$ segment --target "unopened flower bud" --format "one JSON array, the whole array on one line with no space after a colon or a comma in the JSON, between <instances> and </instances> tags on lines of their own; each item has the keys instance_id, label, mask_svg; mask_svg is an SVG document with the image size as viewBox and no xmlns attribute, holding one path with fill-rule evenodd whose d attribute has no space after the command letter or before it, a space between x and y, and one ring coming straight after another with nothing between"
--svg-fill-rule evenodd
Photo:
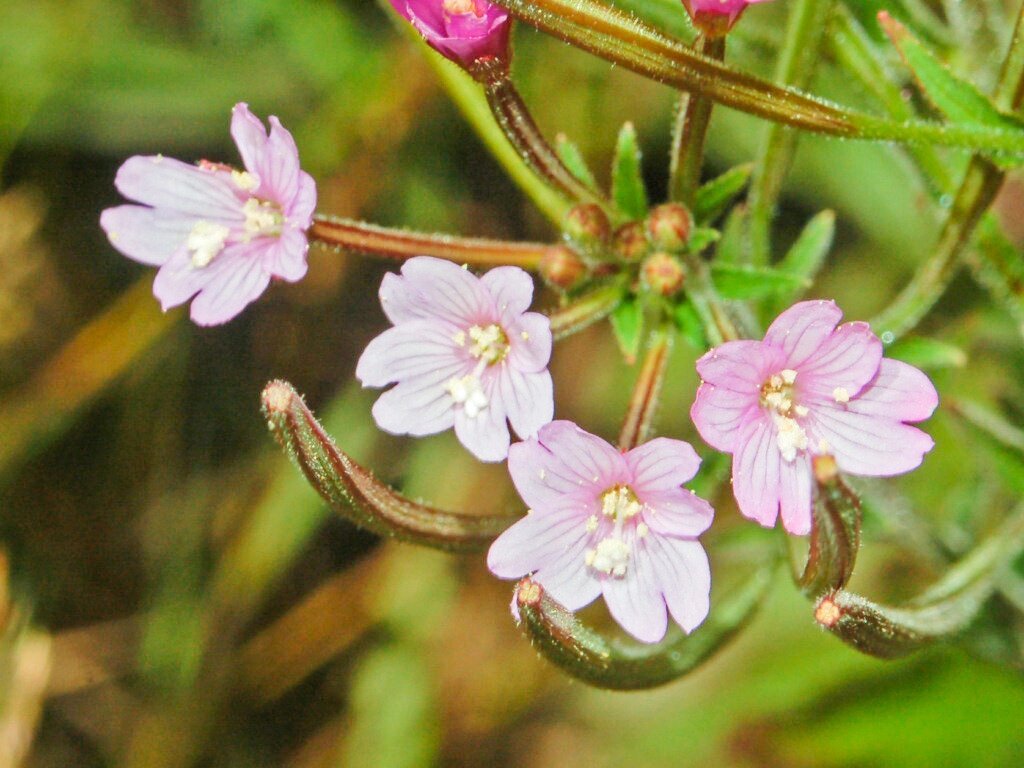
<instances>
[{"instance_id":1,"label":"unopened flower bud","mask_svg":"<svg viewBox=\"0 0 1024 768\"><path fill-rule=\"evenodd\" d=\"M649 245L642 225L637 222L630 222L623 225L616 230L613 237L613 249L617 257L624 262L633 263L640 261L649 251Z\"/></svg>"},{"instance_id":2,"label":"unopened flower bud","mask_svg":"<svg viewBox=\"0 0 1024 768\"><path fill-rule=\"evenodd\" d=\"M648 234L652 243L656 249L676 252L684 249L689 239L693 224L692 215L686 207L677 203L665 203L652 210L646 222Z\"/></svg>"},{"instance_id":3,"label":"unopened flower bud","mask_svg":"<svg viewBox=\"0 0 1024 768\"><path fill-rule=\"evenodd\" d=\"M726 34L736 22L747 6L767 0L682 0L696 27L708 37L720 37Z\"/></svg>"},{"instance_id":4,"label":"unopened flower bud","mask_svg":"<svg viewBox=\"0 0 1024 768\"><path fill-rule=\"evenodd\" d=\"M685 279L685 272L682 263L673 255L663 252L656 252L647 258L641 266L641 278L644 285L653 292L667 297L675 295L683 286Z\"/></svg>"},{"instance_id":5,"label":"unopened flower bud","mask_svg":"<svg viewBox=\"0 0 1024 768\"><path fill-rule=\"evenodd\" d=\"M390 0L395 10L412 24L430 46L447 58L467 69L480 59L491 58L501 59L506 65L511 57L509 39L511 21L505 9L486 0Z\"/></svg>"},{"instance_id":6,"label":"unopened flower bud","mask_svg":"<svg viewBox=\"0 0 1024 768\"><path fill-rule=\"evenodd\" d=\"M581 204L570 209L565 218L563 229L566 237L586 253L595 253L601 251L611 236L611 226L607 216L597 204Z\"/></svg>"},{"instance_id":7,"label":"unopened flower bud","mask_svg":"<svg viewBox=\"0 0 1024 768\"><path fill-rule=\"evenodd\" d=\"M548 285L557 290L564 291L569 290L576 286L588 274L586 265L578 254L570 248L563 246L558 246L547 251L541 259L539 266L539 272L542 278Z\"/></svg>"}]
</instances>

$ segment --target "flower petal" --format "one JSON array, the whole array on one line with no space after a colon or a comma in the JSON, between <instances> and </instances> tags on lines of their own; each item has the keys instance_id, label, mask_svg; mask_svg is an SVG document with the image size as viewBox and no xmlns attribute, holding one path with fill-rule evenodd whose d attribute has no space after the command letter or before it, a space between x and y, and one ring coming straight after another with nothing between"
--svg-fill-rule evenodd
<instances>
[{"instance_id":1,"label":"flower petal","mask_svg":"<svg viewBox=\"0 0 1024 768\"><path fill-rule=\"evenodd\" d=\"M793 535L805 535L810 532L812 520L812 470L810 456L806 453L799 453L792 462L781 462L779 473L780 512L784 528Z\"/></svg>"},{"instance_id":2,"label":"flower petal","mask_svg":"<svg viewBox=\"0 0 1024 768\"><path fill-rule=\"evenodd\" d=\"M510 366L505 366L497 377L496 392L517 435L523 439L534 436L539 429L552 420L554 407L553 396L553 385L550 373L546 369L536 373L523 373Z\"/></svg>"},{"instance_id":3,"label":"flower petal","mask_svg":"<svg viewBox=\"0 0 1024 768\"><path fill-rule=\"evenodd\" d=\"M758 393L754 391L740 392L704 382L699 386L690 414L693 422L704 441L719 451L734 452L740 427L753 411L759 408Z\"/></svg>"},{"instance_id":4,"label":"flower petal","mask_svg":"<svg viewBox=\"0 0 1024 768\"><path fill-rule=\"evenodd\" d=\"M776 442L775 428L770 419L760 414L755 414L741 427L737 440L737 449L733 456L732 475L733 492L741 513L767 527L774 527L778 514L780 495L780 465L782 458Z\"/></svg>"},{"instance_id":5,"label":"flower petal","mask_svg":"<svg viewBox=\"0 0 1024 768\"><path fill-rule=\"evenodd\" d=\"M840 404L824 402L812 408L810 430L816 439L828 442L828 451L834 454L841 471L864 476L893 476L917 468L923 460L923 456L935 446L932 438L917 428L886 418L868 413L859 413Z\"/></svg>"},{"instance_id":6,"label":"flower petal","mask_svg":"<svg viewBox=\"0 0 1024 768\"><path fill-rule=\"evenodd\" d=\"M263 268L259 259L253 257L251 246L227 247L217 258L223 265L200 291L191 304L190 317L196 324L206 326L224 323L237 315L249 304L257 299L269 285L270 276Z\"/></svg>"},{"instance_id":7,"label":"flower petal","mask_svg":"<svg viewBox=\"0 0 1024 768\"><path fill-rule=\"evenodd\" d=\"M762 386L768 377L775 372L777 354L761 342L748 340L727 342L714 348L701 357L696 364L697 370L704 382L758 398Z\"/></svg>"},{"instance_id":8,"label":"flower petal","mask_svg":"<svg viewBox=\"0 0 1024 768\"><path fill-rule=\"evenodd\" d=\"M778 316L769 328L764 339L765 343L783 351L785 367L800 370L805 363L817 354L819 349L842 318L842 312L833 301L816 300L812 301L799 302Z\"/></svg>"},{"instance_id":9,"label":"flower petal","mask_svg":"<svg viewBox=\"0 0 1024 768\"><path fill-rule=\"evenodd\" d=\"M437 433L453 427L455 418L454 402L445 387L451 377L449 371L441 370L398 383L379 397L372 408L372 414L379 428L391 434L421 436Z\"/></svg>"},{"instance_id":10,"label":"flower petal","mask_svg":"<svg viewBox=\"0 0 1024 768\"><path fill-rule=\"evenodd\" d=\"M296 282L305 276L308 268L306 257L308 250L308 242L304 233L296 229L286 228L278 238L260 238L259 242L263 244L262 259L265 268L272 276L283 279L289 282Z\"/></svg>"},{"instance_id":11,"label":"flower petal","mask_svg":"<svg viewBox=\"0 0 1024 768\"><path fill-rule=\"evenodd\" d=\"M624 539L632 554L624 576L620 577L607 576L601 579L602 591L610 613L617 622L631 635L642 642L652 643L660 641L665 635L667 628L667 614L665 602L647 550L647 540L636 542L633 532L624 531Z\"/></svg>"},{"instance_id":12,"label":"flower petal","mask_svg":"<svg viewBox=\"0 0 1024 768\"><path fill-rule=\"evenodd\" d=\"M163 265L176 251L184 245L196 220L180 213L136 205L122 205L102 211L100 222L112 245L125 256L145 264L155 266Z\"/></svg>"},{"instance_id":13,"label":"flower petal","mask_svg":"<svg viewBox=\"0 0 1024 768\"><path fill-rule=\"evenodd\" d=\"M400 275L389 274L385 276L380 289L380 297L386 315L395 325L413 319L431 317L451 322L465 329L475 324L488 324L496 320L492 299L474 275L451 262L431 257L414 257L404 263Z\"/></svg>"},{"instance_id":14,"label":"flower petal","mask_svg":"<svg viewBox=\"0 0 1024 768\"><path fill-rule=\"evenodd\" d=\"M492 268L479 279L492 296L502 325L511 323L528 310L533 299L534 287L532 278L522 268L511 266Z\"/></svg>"},{"instance_id":15,"label":"flower petal","mask_svg":"<svg viewBox=\"0 0 1024 768\"><path fill-rule=\"evenodd\" d=\"M672 617L688 634L706 620L710 607L711 572L707 554L698 541L658 536L650 536L644 540L646 558L650 561L650 567Z\"/></svg>"},{"instance_id":16,"label":"flower petal","mask_svg":"<svg viewBox=\"0 0 1024 768\"><path fill-rule=\"evenodd\" d=\"M534 372L546 369L550 361L552 349L552 337L549 317L538 313L527 312L505 325L510 348L507 358L508 364L524 372Z\"/></svg>"},{"instance_id":17,"label":"flower petal","mask_svg":"<svg viewBox=\"0 0 1024 768\"><path fill-rule=\"evenodd\" d=\"M570 421L552 421L540 429L537 437L511 446L509 457L509 469L514 485L526 504L535 509L543 509L556 505L562 496L582 490L592 493L595 498L606 489L620 482L628 482L629 473L621 454L605 441L584 431Z\"/></svg>"},{"instance_id":18,"label":"flower petal","mask_svg":"<svg viewBox=\"0 0 1024 768\"><path fill-rule=\"evenodd\" d=\"M636 494L642 498L653 492L677 488L694 477L702 461L692 446L684 441L665 438L655 438L629 451L623 456L632 476L631 486Z\"/></svg>"},{"instance_id":19,"label":"flower petal","mask_svg":"<svg viewBox=\"0 0 1024 768\"><path fill-rule=\"evenodd\" d=\"M371 341L357 363L356 376L365 387L381 387L391 383L427 376L434 383L440 376L445 384L451 377L467 375L472 370L472 363L453 338L455 331L454 326L440 321L423 319L413 321L388 329Z\"/></svg>"},{"instance_id":20,"label":"flower petal","mask_svg":"<svg viewBox=\"0 0 1024 768\"><path fill-rule=\"evenodd\" d=\"M881 342L870 329L867 323L851 322L838 327L821 345L813 357L802 364L799 370L797 382L798 391L831 398L836 388L842 388L851 398L860 392L877 374L883 351Z\"/></svg>"},{"instance_id":21,"label":"flower petal","mask_svg":"<svg viewBox=\"0 0 1024 768\"><path fill-rule=\"evenodd\" d=\"M646 504L642 513L644 523L657 533L675 537L695 537L706 531L713 521L714 511L710 504L687 489L675 488L646 493L639 498Z\"/></svg>"},{"instance_id":22,"label":"flower petal","mask_svg":"<svg viewBox=\"0 0 1024 768\"><path fill-rule=\"evenodd\" d=\"M890 359L882 359L877 376L857 397L848 404L847 410L858 413L906 422L915 422L930 418L938 404L938 395L932 382L922 371L904 362Z\"/></svg>"},{"instance_id":23,"label":"flower petal","mask_svg":"<svg viewBox=\"0 0 1024 768\"><path fill-rule=\"evenodd\" d=\"M317 201L317 194L315 180L307 173L300 170L298 185L295 196L289 201L282 201L287 220L290 225L303 231L308 230L311 225Z\"/></svg>"},{"instance_id":24,"label":"flower petal","mask_svg":"<svg viewBox=\"0 0 1024 768\"><path fill-rule=\"evenodd\" d=\"M259 167L261 158L264 153L268 139L267 133L263 124L249 109L247 103L240 102L233 106L230 132L242 158L244 167L252 173L259 175Z\"/></svg>"},{"instance_id":25,"label":"flower petal","mask_svg":"<svg viewBox=\"0 0 1024 768\"><path fill-rule=\"evenodd\" d=\"M115 177L115 186L126 198L140 203L200 220L232 224L245 222L242 206L225 174L188 164L158 155L154 156L132 156L120 167Z\"/></svg>"}]
</instances>

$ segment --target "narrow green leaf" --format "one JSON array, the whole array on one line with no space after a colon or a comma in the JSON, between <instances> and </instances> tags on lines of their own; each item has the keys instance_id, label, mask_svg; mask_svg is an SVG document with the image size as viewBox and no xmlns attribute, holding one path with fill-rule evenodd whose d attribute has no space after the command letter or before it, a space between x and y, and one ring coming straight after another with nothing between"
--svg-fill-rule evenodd
<instances>
[{"instance_id":1,"label":"narrow green leaf","mask_svg":"<svg viewBox=\"0 0 1024 768\"><path fill-rule=\"evenodd\" d=\"M825 210L813 217L806 225L779 265L780 271L811 281L820 269L832 245L835 231L835 212L830 210Z\"/></svg>"},{"instance_id":2,"label":"narrow green leaf","mask_svg":"<svg viewBox=\"0 0 1024 768\"><path fill-rule=\"evenodd\" d=\"M565 134L556 135L555 148L558 157L573 176L590 189L596 191L598 187L596 180L586 163L577 145L568 139Z\"/></svg>"},{"instance_id":3,"label":"narrow green leaf","mask_svg":"<svg viewBox=\"0 0 1024 768\"><path fill-rule=\"evenodd\" d=\"M702 352L708 349L709 345L700 316L689 302L682 302L673 309L673 319L683 338L698 351Z\"/></svg>"},{"instance_id":4,"label":"narrow green leaf","mask_svg":"<svg viewBox=\"0 0 1024 768\"><path fill-rule=\"evenodd\" d=\"M648 212L648 198L642 177L641 154L635 129L631 122L626 122L621 129L618 137L612 171L612 198L617 207L628 219L641 220Z\"/></svg>"},{"instance_id":5,"label":"narrow green leaf","mask_svg":"<svg viewBox=\"0 0 1024 768\"><path fill-rule=\"evenodd\" d=\"M1024 336L1024 260L1019 251L1007 238L997 220L991 214L985 216L980 223L973 252L969 253L967 260L976 280L998 301L1014 320L1020 332Z\"/></svg>"},{"instance_id":6,"label":"narrow green leaf","mask_svg":"<svg viewBox=\"0 0 1024 768\"><path fill-rule=\"evenodd\" d=\"M640 348L643 326L643 308L641 302L634 297L629 297L620 304L610 316L610 321L620 348L627 362L631 364L635 362Z\"/></svg>"},{"instance_id":7,"label":"narrow green leaf","mask_svg":"<svg viewBox=\"0 0 1024 768\"><path fill-rule=\"evenodd\" d=\"M963 367L967 362L967 355L960 347L934 339L915 337L901 340L892 345L887 351L887 355L925 370L936 370Z\"/></svg>"},{"instance_id":8,"label":"narrow green leaf","mask_svg":"<svg viewBox=\"0 0 1024 768\"><path fill-rule=\"evenodd\" d=\"M715 262L722 264L738 264L743 262L745 235L749 219L748 208L744 205L738 205L731 210L721 231L721 237L715 252Z\"/></svg>"},{"instance_id":9,"label":"narrow green leaf","mask_svg":"<svg viewBox=\"0 0 1024 768\"><path fill-rule=\"evenodd\" d=\"M687 249L692 253L700 253L716 242L720 240L722 235L718 230L704 227L697 227L691 233L687 245Z\"/></svg>"},{"instance_id":10,"label":"narrow green leaf","mask_svg":"<svg viewBox=\"0 0 1024 768\"><path fill-rule=\"evenodd\" d=\"M706 224L712 222L725 212L729 205L734 202L746 187L753 171L753 163L747 163L732 168L702 185L697 191L695 197L693 214L696 221L701 224Z\"/></svg>"},{"instance_id":11,"label":"narrow green leaf","mask_svg":"<svg viewBox=\"0 0 1024 768\"><path fill-rule=\"evenodd\" d=\"M810 281L805 278L773 269L739 265L713 263L711 269L713 282L720 296L725 299L745 299L760 298L798 290L810 286Z\"/></svg>"}]
</instances>

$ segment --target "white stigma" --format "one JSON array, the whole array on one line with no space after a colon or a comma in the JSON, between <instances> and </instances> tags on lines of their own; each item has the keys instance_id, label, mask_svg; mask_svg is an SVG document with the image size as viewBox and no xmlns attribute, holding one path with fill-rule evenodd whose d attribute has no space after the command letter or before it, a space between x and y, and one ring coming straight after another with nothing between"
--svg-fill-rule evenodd
<instances>
[{"instance_id":1,"label":"white stigma","mask_svg":"<svg viewBox=\"0 0 1024 768\"><path fill-rule=\"evenodd\" d=\"M629 546L619 538L611 537L601 540L595 549L588 550L586 554L586 561L589 566L600 572L617 577L625 576L630 554Z\"/></svg>"},{"instance_id":2,"label":"white stigma","mask_svg":"<svg viewBox=\"0 0 1024 768\"><path fill-rule=\"evenodd\" d=\"M794 462L797 452L805 450L808 444L807 434L795 419L784 417L777 414L773 414L778 431L776 441L783 458L787 462Z\"/></svg>"},{"instance_id":3,"label":"white stigma","mask_svg":"<svg viewBox=\"0 0 1024 768\"><path fill-rule=\"evenodd\" d=\"M446 386L446 390L456 405L461 405L466 416L472 419L476 417L487 408L489 401L481 386L480 378L471 374L463 377L453 377Z\"/></svg>"},{"instance_id":4,"label":"white stigma","mask_svg":"<svg viewBox=\"0 0 1024 768\"><path fill-rule=\"evenodd\" d=\"M623 540L623 530L625 522L639 515L644 506L629 487L618 485L605 492L601 497L602 515L614 520L614 527L610 534L599 541L595 548L587 550L585 557L586 564L599 572L615 577L625 577L630 556L630 546ZM591 534L596 533L599 528L599 521L597 515L591 515L586 522L586 531ZM641 522L636 529L638 538L642 538L648 534L649 528Z\"/></svg>"},{"instance_id":5,"label":"white stigma","mask_svg":"<svg viewBox=\"0 0 1024 768\"><path fill-rule=\"evenodd\" d=\"M203 220L200 220L194 225L187 238L186 243L187 250L190 252L192 265L197 268L202 268L206 266L223 250L227 238L230 234L228 227Z\"/></svg>"},{"instance_id":6,"label":"white stigma","mask_svg":"<svg viewBox=\"0 0 1024 768\"><path fill-rule=\"evenodd\" d=\"M264 236L280 236L283 223L283 217L280 209L276 204L260 200L254 197L250 197L243 206L242 210L246 217L244 228L247 240Z\"/></svg>"},{"instance_id":7,"label":"white stigma","mask_svg":"<svg viewBox=\"0 0 1024 768\"><path fill-rule=\"evenodd\" d=\"M499 362L504 359L509 350L508 339L502 328L493 323L484 327L475 325L468 329L469 337L473 343L469 350L472 356L490 365Z\"/></svg>"},{"instance_id":8,"label":"white stigma","mask_svg":"<svg viewBox=\"0 0 1024 768\"><path fill-rule=\"evenodd\" d=\"M449 15L462 15L472 13L477 16L475 0L443 0L442 5L444 12Z\"/></svg>"},{"instance_id":9,"label":"white stigma","mask_svg":"<svg viewBox=\"0 0 1024 768\"><path fill-rule=\"evenodd\" d=\"M798 452L806 449L808 444L807 434L797 419L809 415L809 409L805 406L798 404L795 399L795 384L798 374L794 369L784 369L777 374L773 374L761 388L761 404L769 410L777 429L776 443L784 461L793 463Z\"/></svg>"}]
</instances>

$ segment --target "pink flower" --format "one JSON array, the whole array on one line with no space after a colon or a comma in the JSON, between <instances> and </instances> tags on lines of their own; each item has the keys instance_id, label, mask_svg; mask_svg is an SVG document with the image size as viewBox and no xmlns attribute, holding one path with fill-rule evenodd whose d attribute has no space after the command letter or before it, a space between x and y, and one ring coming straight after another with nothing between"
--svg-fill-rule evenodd
<instances>
[{"instance_id":1,"label":"pink flower","mask_svg":"<svg viewBox=\"0 0 1024 768\"><path fill-rule=\"evenodd\" d=\"M697 26L706 32L715 35L725 34L738 19L747 6L768 0L682 0L684 5Z\"/></svg>"},{"instance_id":2,"label":"pink flower","mask_svg":"<svg viewBox=\"0 0 1024 768\"><path fill-rule=\"evenodd\" d=\"M774 320L763 341L731 341L711 350L696 363L702 381L690 414L703 439L716 449L733 454L732 477L733 491L742 514L770 528L780 513L786 530L801 536L811 528L812 482L811 456L833 454L841 471L863 476L891 476L915 469L935 444L927 434L905 423L926 420L937 406L938 396L932 382L919 370L902 362L882 358L882 344L865 322L852 322L836 327L843 314L833 301L809 301L796 304Z\"/></svg>"},{"instance_id":3,"label":"pink flower","mask_svg":"<svg viewBox=\"0 0 1024 768\"><path fill-rule=\"evenodd\" d=\"M467 68L475 61L487 57L496 57L508 61L510 21L506 10L485 0L389 0L398 13L411 22L429 45L447 58Z\"/></svg>"},{"instance_id":4,"label":"pink flower","mask_svg":"<svg viewBox=\"0 0 1024 768\"><path fill-rule=\"evenodd\" d=\"M660 437L624 453L567 421L555 421L541 428L537 437L511 446L508 465L514 484L531 511L494 541L488 555L488 566L497 577L514 579L528 574L569 611L579 610L602 594L612 615L626 631L643 642L658 642L667 630L667 611L687 633L702 623L709 611L710 571L706 553L696 537L708 528L714 515L710 504L679 486L694 476L701 461L689 443Z\"/></svg>"},{"instance_id":5,"label":"pink flower","mask_svg":"<svg viewBox=\"0 0 1024 768\"><path fill-rule=\"evenodd\" d=\"M431 257L416 257L404 263L400 275L386 274L379 292L385 314L395 326L371 341L357 363L356 375L366 387L395 386L381 395L372 411L379 428L391 433L421 436L441 432L453 427L460 442L482 461L501 461L507 456L510 440L507 419L520 437L529 437L553 416L553 386L547 367L553 345L549 320L546 316L528 311L533 295L533 282L527 273L516 267L495 267L480 278L455 264Z\"/></svg>"},{"instance_id":6,"label":"pink flower","mask_svg":"<svg viewBox=\"0 0 1024 768\"><path fill-rule=\"evenodd\" d=\"M190 317L199 325L215 325L231 319L265 290L273 276L293 283L305 276L308 245L305 232L310 227L317 197L313 179L299 168L298 152L291 135L272 115L270 135L243 102L233 108L231 132L242 157L245 171L206 161L193 165L159 155L130 157L119 169L114 183L125 197L142 204L105 209L100 221L115 249L138 262L159 267L153 290L165 310L193 299Z\"/></svg>"}]
</instances>

